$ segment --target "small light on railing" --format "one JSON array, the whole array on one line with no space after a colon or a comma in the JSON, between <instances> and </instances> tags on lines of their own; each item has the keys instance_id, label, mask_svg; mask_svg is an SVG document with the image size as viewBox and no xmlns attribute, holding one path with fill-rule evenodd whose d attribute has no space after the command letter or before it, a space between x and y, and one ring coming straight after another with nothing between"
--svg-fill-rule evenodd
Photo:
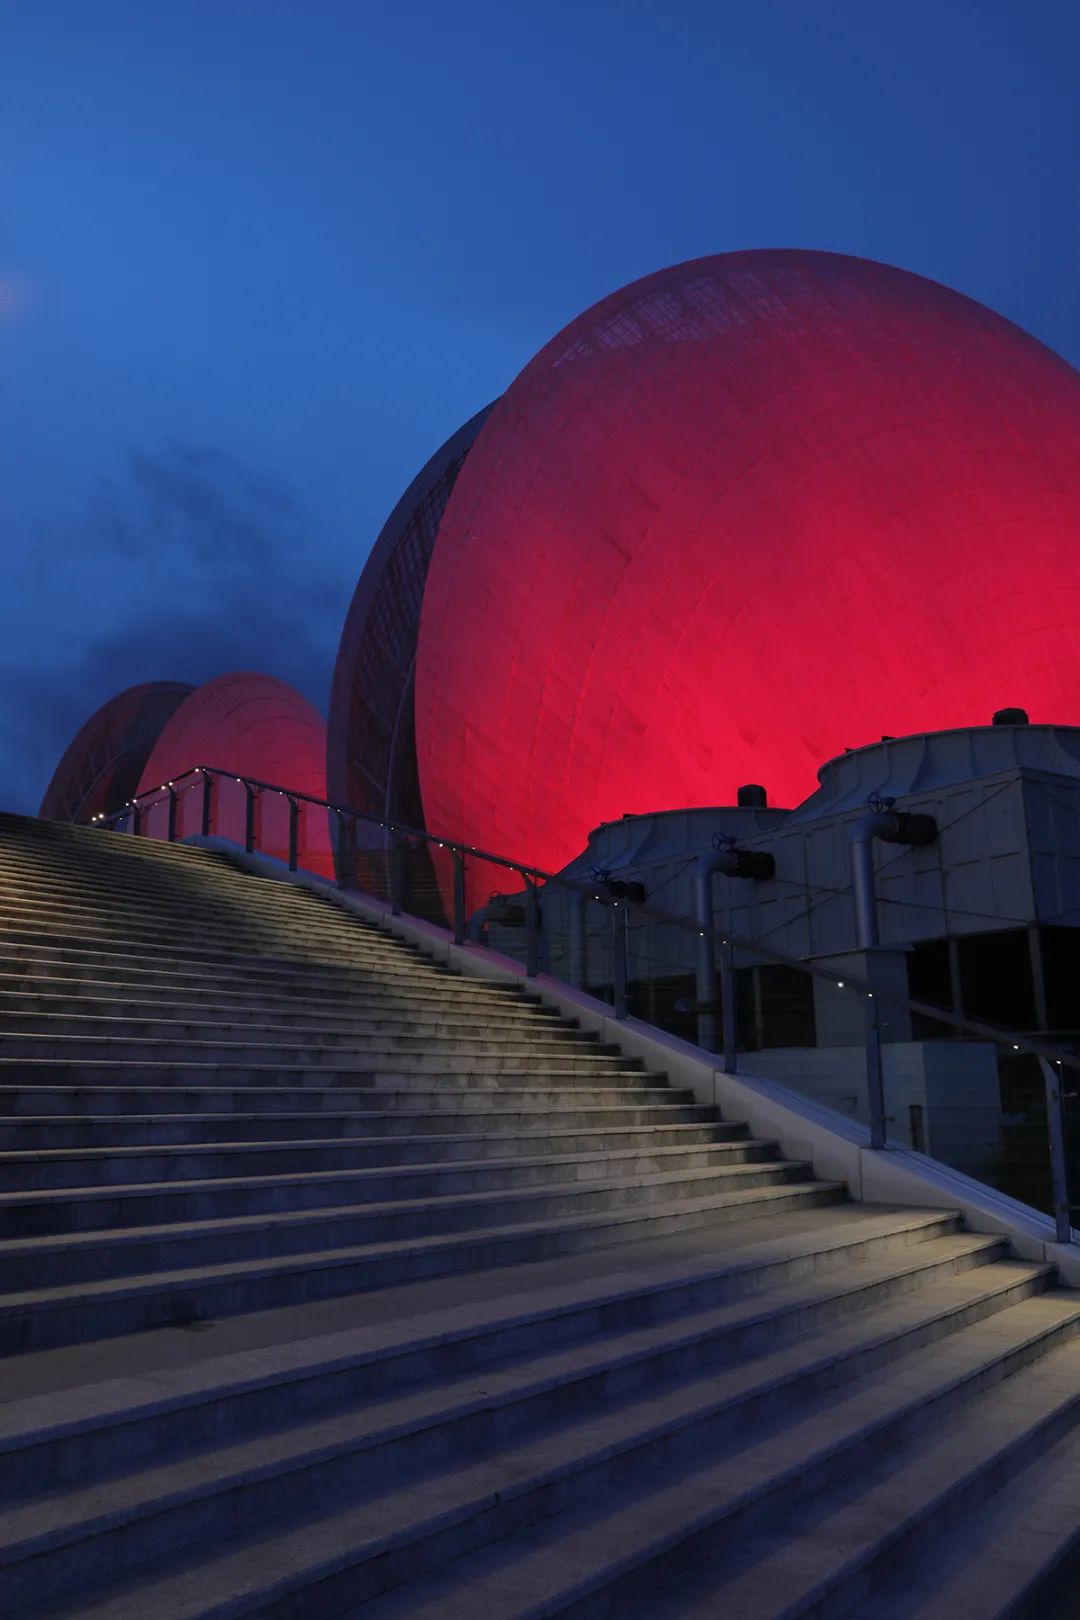
<instances>
[{"instance_id":1,"label":"small light on railing","mask_svg":"<svg viewBox=\"0 0 1080 1620\"><path fill-rule=\"evenodd\" d=\"M1019 1051L1020 1049L1019 1045L1015 1043L1013 1045L1013 1050L1015 1051Z\"/></svg>"},{"instance_id":2,"label":"small light on railing","mask_svg":"<svg viewBox=\"0 0 1080 1620\"><path fill-rule=\"evenodd\" d=\"M867 992L867 998L869 999L873 999L873 993L871 992Z\"/></svg>"},{"instance_id":3,"label":"small light on railing","mask_svg":"<svg viewBox=\"0 0 1080 1620\"><path fill-rule=\"evenodd\" d=\"M838 981L838 987L840 988L844 988L844 981Z\"/></svg>"}]
</instances>

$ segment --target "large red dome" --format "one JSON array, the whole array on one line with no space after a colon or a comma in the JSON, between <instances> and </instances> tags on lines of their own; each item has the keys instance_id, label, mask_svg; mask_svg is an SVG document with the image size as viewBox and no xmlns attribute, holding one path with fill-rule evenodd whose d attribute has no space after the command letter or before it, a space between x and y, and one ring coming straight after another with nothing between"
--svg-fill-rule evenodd
<instances>
[{"instance_id":1,"label":"large red dome","mask_svg":"<svg viewBox=\"0 0 1080 1620\"><path fill-rule=\"evenodd\" d=\"M453 491L436 541L421 617L415 692L419 770L428 828L556 868L577 852L592 825L628 812L731 801L739 782L764 781L774 802L797 802L813 790L818 764L839 751L893 734L988 722L995 707L1024 705L1036 721L1080 721L1080 375L1035 340L980 305L915 275L853 258L799 251L762 251L706 258L654 274L607 298L563 330L520 374L484 425Z\"/></svg>"}]
</instances>

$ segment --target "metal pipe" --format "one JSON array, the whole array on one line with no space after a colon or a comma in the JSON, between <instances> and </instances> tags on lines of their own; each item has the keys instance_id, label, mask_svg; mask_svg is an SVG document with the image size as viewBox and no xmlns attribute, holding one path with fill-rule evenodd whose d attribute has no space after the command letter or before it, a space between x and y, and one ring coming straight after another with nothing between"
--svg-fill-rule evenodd
<instances>
[{"instance_id":1,"label":"metal pipe","mask_svg":"<svg viewBox=\"0 0 1080 1620\"><path fill-rule=\"evenodd\" d=\"M1069 1199L1065 1102L1061 1069L1041 1056L1039 1060L1043 1073L1045 1090L1051 1173L1053 1210L1057 1241L1063 1244L1071 1244L1073 1240Z\"/></svg>"},{"instance_id":2,"label":"metal pipe","mask_svg":"<svg viewBox=\"0 0 1080 1620\"><path fill-rule=\"evenodd\" d=\"M880 944L873 850L874 837L895 837L896 818L887 812L871 810L854 825L851 844L851 870L857 946L867 953L865 977L870 984L876 984L873 954ZM886 1148L886 1111L882 1043L878 1000L872 992L865 996L865 1048L868 1115L871 1149L882 1150Z\"/></svg>"},{"instance_id":3,"label":"metal pipe","mask_svg":"<svg viewBox=\"0 0 1080 1620\"><path fill-rule=\"evenodd\" d=\"M713 939L714 923L712 880L715 873L724 871L731 861L728 850L702 854L694 864L692 879L694 916L698 931L696 946L696 1001L704 1010L698 1012L698 1045L709 1051L715 1051L717 1044L717 1021L714 1009L717 1001L717 974ZM727 1072L734 1072L734 1029L732 1029L733 1050L732 1055L733 1069ZM726 1019L729 998L725 997L724 1010ZM732 965L731 976L733 982L734 974Z\"/></svg>"},{"instance_id":4,"label":"metal pipe","mask_svg":"<svg viewBox=\"0 0 1080 1620\"><path fill-rule=\"evenodd\" d=\"M255 811L256 791L250 783L245 782L246 805L245 810L245 852L250 853L254 852L255 842Z\"/></svg>"},{"instance_id":5,"label":"metal pipe","mask_svg":"<svg viewBox=\"0 0 1080 1620\"><path fill-rule=\"evenodd\" d=\"M877 811L864 816L855 824L851 844L851 871L855 918L856 939L860 949L869 950L879 945L879 935L873 854L873 839L887 829L889 822L888 816Z\"/></svg>"},{"instance_id":6,"label":"metal pipe","mask_svg":"<svg viewBox=\"0 0 1080 1620\"><path fill-rule=\"evenodd\" d=\"M539 908L536 883L528 873L523 873L525 884L525 897L526 958L525 969L527 977L536 977L539 972L540 944L539 937Z\"/></svg>"},{"instance_id":7,"label":"metal pipe","mask_svg":"<svg viewBox=\"0 0 1080 1620\"><path fill-rule=\"evenodd\" d=\"M583 989L587 986L587 933L586 929L588 896L583 891L574 889L567 892L568 929L568 973L570 985Z\"/></svg>"},{"instance_id":8,"label":"metal pipe","mask_svg":"<svg viewBox=\"0 0 1080 1620\"><path fill-rule=\"evenodd\" d=\"M167 834L167 840L175 843L177 836L177 825L178 803L179 796L175 788L170 786L169 791L169 800Z\"/></svg>"},{"instance_id":9,"label":"metal pipe","mask_svg":"<svg viewBox=\"0 0 1080 1620\"><path fill-rule=\"evenodd\" d=\"M614 1012L616 1019L623 1020L628 1016L628 965L627 961L628 939L628 909L624 903L615 902L611 909L613 965L613 994Z\"/></svg>"},{"instance_id":10,"label":"metal pipe","mask_svg":"<svg viewBox=\"0 0 1080 1620\"><path fill-rule=\"evenodd\" d=\"M721 941L721 974L723 1073L737 1073L738 1042L737 1037L737 1014L735 960L734 947L730 936Z\"/></svg>"},{"instance_id":11,"label":"metal pipe","mask_svg":"<svg viewBox=\"0 0 1080 1620\"><path fill-rule=\"evenodd\" d=\"M298 841L299 803L295 798L289 797L289 853L288 858L289 870L295 872L298 868Z\"/></svg>"},{"instance_id":12,"label":"metal pipe","mask_svg":"<svg viewBox=\"0 0 1080 1620\"><path fill-rule=\"evenodd\" d=\"M465 939L465 910L466 904L465 859L461 851L456 849L452 851L453 871L453 926L455 943L462 944Z\"/></svg>"}]
</instances>

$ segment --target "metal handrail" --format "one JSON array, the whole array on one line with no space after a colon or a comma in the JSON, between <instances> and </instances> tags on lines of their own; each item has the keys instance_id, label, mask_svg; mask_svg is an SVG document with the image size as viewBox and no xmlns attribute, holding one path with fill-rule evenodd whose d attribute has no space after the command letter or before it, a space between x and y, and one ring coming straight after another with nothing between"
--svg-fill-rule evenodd
<instances>
[{"instance_id":1,"label":"metal handrail","mask_svg":"<svg viewBox=\"0 0 1080 1620\"><path fill-rule=\"evenodd\" d=\"M273 793L291 802L289 869L298 869L297 806L304 802L337 816L340 829L363 822L389 834L393 845L420 843L449 852L454 862L453 933L458 944L466 940L464 861L470 857L520 875L526 884L526 973L530 978L539 974L539 925L538 887L556 886L584 900L607 900L615 925L615 1016L624 1019L628 1015L625 967L628 919L631 912L720 946L722 999L725 1007L723 1069L733 1073L737 1065L737 1038L733 1019L736 952L795 969L863 997L866 1009L867 1045L880 1047L879 1005L885 1003L935 1020L974 1038L1039 1059L1046 1087L1055 1211L1059 1241L1072 1241L1067 1190L1059 1184L1064 1164L1064 1093L1059 1070L1080 1068L1080 1053L907 996L846 972L841 980L834 968L804 960L769 945L663 910L647 899L607 898L597 881L550 873L539 867L313 795L221 768L198 765L154 789L139 794L118 811L96 815L90 824L107 827L130 818L137 834L145 811L161 803L169 803L168 839L176 840L179 793L203 784L202 831L209 834L213 786L219 779L243 786L247 797L245 848L250 854L255 849L254 803L259 793ZM886 1148L884 1095L870 1095L871 1146ZM391 881L391 908L400 914L400 897ZM339 860L339 887L347 887L349 874ZM189 789L178 787L190 779Z\"/></svg>"}]
</instances>

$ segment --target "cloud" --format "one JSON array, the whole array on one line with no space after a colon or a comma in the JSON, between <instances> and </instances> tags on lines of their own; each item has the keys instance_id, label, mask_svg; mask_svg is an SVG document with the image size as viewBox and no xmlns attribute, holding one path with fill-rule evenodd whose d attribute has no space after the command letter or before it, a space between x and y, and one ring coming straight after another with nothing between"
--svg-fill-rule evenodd
<instances>
[{"instance_id":1,"label":"cloud","mask_svg":"<svg viewBox=\"0 0 1080 1620\"><path fill-rule=\"evenodd\" d=\"M0 664L0 773L7 808L35 811L55 763L82 721L114 692L142 680L175 679L197 684L229 670L256 669L292 683L325 713L332 666L351 581L330 574L311 544L302 513L288 489L217 449L179 445L154 453L133 451L125 477L98 491L83 521L38 547L22 568L21 588L55 598L57 580L92 565L93 574L79 575L81 590L100 593L91 615L101 628L71 631L46 666Z\"/></svg>"}]
</instances>

